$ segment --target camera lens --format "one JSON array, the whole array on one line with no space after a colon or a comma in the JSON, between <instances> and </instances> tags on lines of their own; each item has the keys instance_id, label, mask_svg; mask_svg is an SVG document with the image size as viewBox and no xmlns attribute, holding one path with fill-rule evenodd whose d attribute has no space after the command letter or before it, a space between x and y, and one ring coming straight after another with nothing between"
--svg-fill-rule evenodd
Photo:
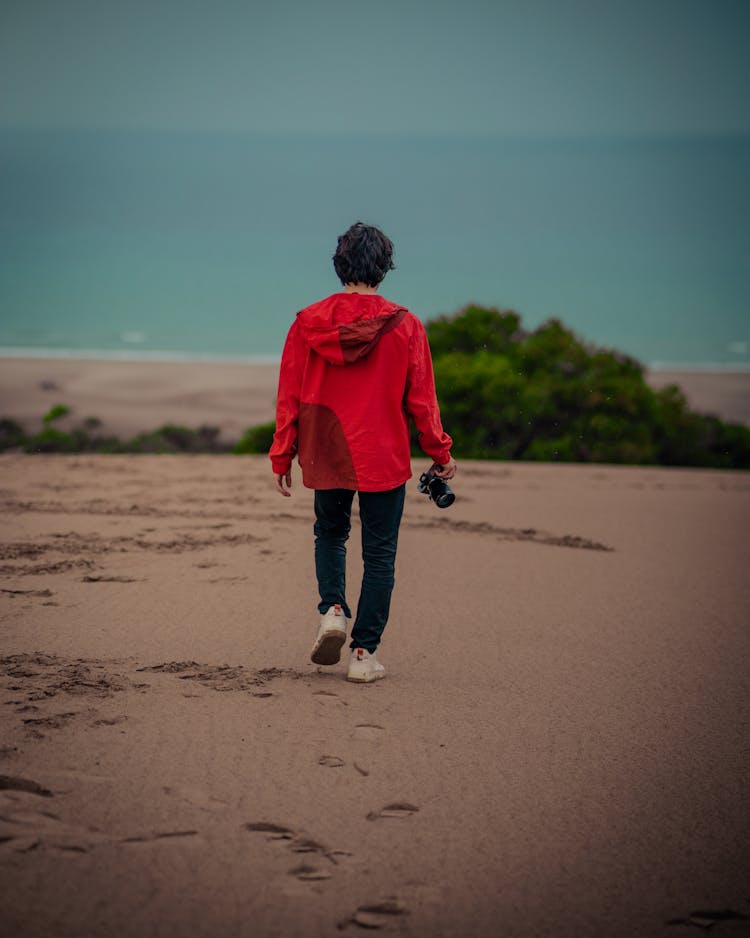
<instances>
[{"instance_id":1,"label":"camera lens","mask_svg":"<svg viewBox=\"0 0 750 938\"><path fill-rule=\"evenodd\" d=\"M420 476L418 486L418 491L429 496L438 508L446 508L453 504L455 500L455 495L445 481L434 474L433 468Z\"/></svg>"},{"instance_id":2,"label":"camera lens","mask_svg":"<svg viewBox=\"0 0 750 938\"><path fill-rule=\"evenodd\" d=\"M454 493L449 490L439 495L435 500L435 504L441 508L446 508L453 504L455 497Z\"/></svg>"},{"instance_id":3,"label":"camera lens","mask_svg":"<svg viewBox=\"0 0 750 938\"><path fill-rule=\"evenodd\" d=\"M445 481L437 477L433 477L429 484L430 496L438 508L447 508L455 501L455 495Z\"/></svg>"}]
</instances>

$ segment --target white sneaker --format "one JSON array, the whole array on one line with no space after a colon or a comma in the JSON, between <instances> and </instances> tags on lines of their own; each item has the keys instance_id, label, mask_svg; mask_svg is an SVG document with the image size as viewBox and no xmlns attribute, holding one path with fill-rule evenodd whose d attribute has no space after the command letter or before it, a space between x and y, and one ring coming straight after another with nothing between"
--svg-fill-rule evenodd
<instances>
[{"instance_id":1,"label":"white sneaker","mask_svg":"<svg viewBox=\"0 0 750 938\"><path fill-rule=\"evenodd\" d=\"M377 659L373 653L361 648L353 648L351 651L351 657L347 676L347 680L361 683L374 681L385 677L385 668Z\"/></svg>"},{"instance_id":2,"label":"white sneaker","mask_svg":"<svg viewBox=\"0 0 750 938\"><path fill-rule=\"evenodd\" d=\"M310 656L313 663L321 665L332 665L338 663L340 659L340 650L346 639L346 616L341 605L337 604L330 607L325 614L321 615L320 625L317 637Z\"/></svg>"}]
</instances>

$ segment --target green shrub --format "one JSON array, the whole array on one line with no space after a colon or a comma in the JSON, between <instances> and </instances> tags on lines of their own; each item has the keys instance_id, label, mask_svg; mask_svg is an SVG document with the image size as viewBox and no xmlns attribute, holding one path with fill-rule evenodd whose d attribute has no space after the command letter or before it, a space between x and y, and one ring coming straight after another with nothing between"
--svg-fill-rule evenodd
<instances>
[{"instance_id":1,"label":"green shrub","mask_svg":"<svg viewBox=\"0 0 750 938\"><path fill-rule=\"evenodd\" d=\"M525 336L520 327L520 317L514 312L503 312L474 305L470 305L454 316L442 316L432 320L426 325L433 357L456 352L473 354L482 350L493 353L504 353Z\"/></svg>"},{"instance_id":2,"label":"green shrub","mask_svg":"<svg viewBox=\"0 0 750 938\"><path fill-rule=\"evenodd\" d=\"M247 429L238 443L234 446L233 451L236 454L264 454L268 453L272 444L276 425L274 420L266 423Z\"/></svg>"},{"instance_id":3,"label":"green shrub","mask_svg":"<svg viewBox=\"0 0 750 938\"><path fill-rule=\"evenodd\" d=\"M206 453L227 452L231 447L219 441L220 428L204 425L196 429L167 424L151 432L140 434L129 440L123 441L114 436L99 436L94 433L102 424L97 417L87 417L81 425L66 431L61 430L54 426L54 422L71 413L71 409L64 405L56 405L43 417L43 430L30 436L25 434L20 424L8 418L0 421L0 450L22 445L28 453L62 453L85 452L110 453Z\"/></svg>"},{"instance_id":4,"label":"green shrub","mask_svg":"<svg viewBox=\"0 0 750 938\"><path fill-rule=\"evenodd\" d=\"M27 438L25 442L24 448L27 453L69 453L81 451L80 445L81 439L68 432L62 431L52 426L46 425L41 431Z\"/></svg>"},{"instance_id":5,"label":"green shrub","mask_svg":"<svg viewBox=\"0 0 750 938\"><path fill-rule=\"evenodd\" d=\"M518 314L471 306L452 317L442 317L427 324L443 421L453 437L455 454L468 458L484 458L653 464L750 468L750 428L690 412L680 390L674 386L656 392L646 383L643 366L629 355L588 345L554 318L528 334L521 328Z\"/></svg>"},{"instance_id":6,"label":"green shrub","mask_svg":"<svg viewBox=\"0 0 750 938\"><path fill-rule=\"evenodd\" d=\"M140 434L128 441L124 445L124 451L138 453L213 453L227 450L218 442L219 428L203 425L196 430L178 425L166 424L151 432Z\"/></svg>"},{"instance_id":7,"label":"green shrub","mask_svg":"<svg viewBox=\"0 0 750 938\"><path fill-rule=\"evenodd\" d=\"M44 426L48 427L54 422L70 414L71 412L71 408L63 404L57 404L50 408L50 409L42 418Z\"/></svg>"},{"instance_id":8,"label":"green shrub","mask_svg":"<svg viewBox=\"0 0 750 938\"><path fill-rule=\"evenodd\" d=\"M0 451L4 451L13 448L22 447L26 440L26 435L22 425L12 418L0 418Z\"/></svg>"}]
</instances>

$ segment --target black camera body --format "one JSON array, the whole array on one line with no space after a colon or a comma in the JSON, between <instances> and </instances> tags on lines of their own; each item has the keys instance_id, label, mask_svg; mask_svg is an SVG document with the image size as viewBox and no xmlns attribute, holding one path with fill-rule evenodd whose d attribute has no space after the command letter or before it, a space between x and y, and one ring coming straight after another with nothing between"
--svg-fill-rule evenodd
<instances>
[{"instance_id":1,"label":"black camera body","mask_svg":"<svg viewBox=\"0 0 750 938\"><path fill-rule=\"evenodd\" d=\"M418 491L426 495L440 508L446 508L453 504L455 500L455 495L450 487L445 480L435 475L435 470L441 467L434 463L425 473L420 476L418 486Z\"/></svg>"}]
</instances>

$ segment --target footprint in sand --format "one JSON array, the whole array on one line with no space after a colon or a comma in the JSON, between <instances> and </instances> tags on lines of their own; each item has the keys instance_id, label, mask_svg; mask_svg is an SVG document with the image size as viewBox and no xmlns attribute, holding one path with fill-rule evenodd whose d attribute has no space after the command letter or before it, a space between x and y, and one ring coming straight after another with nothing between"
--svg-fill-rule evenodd
<instances>
[{"instance_id":1,"label":"footprint in sand","mask_svg":"<svg viewBox=\"0 0 750 938\"><path fill-rule=\"evenodd\" d=\"M289 843L290 850L295 853L313 853L326 854L327 850L322 844L310 838L296 837Z\"/></svg>"},{"instance_id":2,"label":"footprint in sand","mask_svg":"<svg viewBox=\"0 0 750 938\"><path fill-rule=\"evenodd\" d=\"M254 832L266 834L266 840L282 842L289 852L297 854L305 854L327 862L333 866L337 866L341 857L351 856L350 852L343 850L331 850L323 844L309 837L297 833L286 826L271 822L262 821L244 823L244 829ZM312 881L329 879L333 874L328 865L316 866L309 862L297 866L290 870L288 874L302 881Z\"/></svg>"},{"instance_id":3,"label":"footprint in sand","mask_svg":"<svg viewBox=\"0 0 750 938\"><path fill-rule=\"evenodd\" d=\"M249 822L244 825L245 829L254 832L259 832L266 833L270 835L268 839L291 839L294 835L292 830L281 825L270 822L260 821L262 822Z\"/></svg>"},{"instance_id":4,"label":"footprint in sand","mask_svg":"<svg viewBox=\"0 0 750 938\"><path fill-rule=\"evenodd\" d=\"M57 729L61 729L66 726L68 722L76 716L78 712L64 712L45 717L31 718L25 718L23 722L31 732L37 731L40 727Z\"/></svg>"},{"instance_id":5,"label":"footprint in sand","mask_svg":"<svg viewBox=\"0 0 750 938\"><path fill-rule=\"evenodd\" d=\"M53 848L70 855L86 853L92 848L110 840L95 828L67 823L55 813L40 808L38 799L41 792L18 789L15 785L0 794L0 848L18 853L26 853L41 847Z\"/></svg>"},{"instance_id":6,"label":"footprint in sand","mask_svg":"<svg viewBox=\"0 0 750 938\"><path fill-rule=\"evenodd\" d=\"M0 775L0 789L5 790L12 790L28 792L34 794L45 797L53 797L53 793L38 783L32 780L14 776Z\"/></svg>"},{"instance_id":7,"label":"footprint in sand","mask_svg":"<svg viewBox=\"0 0 750 938\"><path fill-rule=\"evenodd\" d=\"M182 831L173 831L157 832L141 835L136 835L120 839L120 842L124 844L148 844L172 839L193 837L198 835L198 830L184 830Z\"/></svg>"},{"instance_id":8,"label":"footprint in sand","mask_svg":"<svg viewBox=\"0 0 750 938\"><path fill-rule=\"evenodd\" d=\"M301 675L292 669L281 669L272 667L262 668L256 671L246 669L241 665L236 666L222 665L206 665L191 661L182 662L166 662L155 665L139 667L136 671L159 671L175 674L180 680L197 682L216 691L234 691L241 692L250 691L255 696L264 696L263 692L255 692L257 688L265 686L269 681L278 678L298 679Z\"/></svg>"},{"instance_id":9,"label":"footprint in sand","mask_svg":"<svg viewBox=\"0 0 750 938\"><path fill-rule=\"evenodd\" d=\"M318 764L327 767L341 767L345 765L344 760L336 756L330 755L323 755L318 759Z\"/></svg>"},{"instance_id":10,"label":"footprint in sand","mask_svg":"<svg viewBox=\"0 0 750 938\"><path fill-rule=\"evenodd\" d=\"M375 724L359 724L355 726L353 737L354 735L354 739L371 741L380 739L385 731L383 727Z\"/></svg>"},{"instance_id":11,"label":"footprint in sand","mask_svg":"<svg viewBox=\"0 0 750 938\"><path fill-rule=\"evenodd\" d=\"M363 928L376 929L385 928L394 917L410 914L408 910L402 902L395 898L388 898L375 903L360 906L349 919L341 923L339 927L343 928L350 923L355 924Z\"/></svg>"},{"instance_id":12,"label":"footprint in sand","mask_svg":"<svg viewBox=\"0 0 750 938\"><path fill-rule=\"evenodd\" d=\"M336 707L341 706L348 706L348 703L336 694L328 691L316 691L313 695L317 704L324 706L332 706Z\"/></svg>"},{"instance_id":13,"label":"footprint in sand","mask_svg":"<svg viewBox=\"0 0 750 938\"><path fill-rule=\"evenodd\" d=\"M10 597L21 596L48 598L54 595L49 589L37 590L7 589L0 589L0 594L10 595Z\"/></svg>"},{"instance_id":14,"label":"footprint in sand","mask_svg":"<svg viewBox=\"0 0 750 938\"><path fill-rule=\"evenodd\" d=\"M379 811L371 812L367 814L367 819L372 821L381 819L392 818L405 818L411 816L419 811L419 807L407 802L400 802L386 805Z\"/></svg>"},{"instance_id":15,"label":"footprint in sand","mask_svg":"<svg viewBox=\"0 0 750 938\"><path fill-rule=\"evenodd\" d=\"M302 881L318 881L330 879L333 875L331 871L304 864L289 871L289 875L293 876Z\"/></svg>"},{"instance_id":16,"label":"footprint in sand","mask_svg":"<svg viewBox=\"0 0 750 938\"><path fill-rule=\"evenodd\" d=\"M0 675L13 679L13 684L7 685L7 689L23 691L27 701L53 698L61 693L74 696L112 697L114 693L124 691L132 684L123 673L109 673L107 662L97 660L67 659L38 653L34 655L16 655L0 658ZM64 718L66 714L58 715Z\"/></svg>"},{"instance_id":17,"label":"footprint in sand","mask_svg":"<svg viewBox=\"0 0 750 938\"><path fill-rule=\"evenodd\" d=\"M136 668L136 672L153 671L161 671L169 673L180 673L186 671L190 671L202 667L196 661L174 661L172 662L166 662L151 666L145 666Z\"/></svg>"},{"instance_id":18,"label":"footprint in sand","mask_svg":"<svg viewBox=\"0 0 750 938\"><path fill-rule=\"evenodd\" d=\"M664 924L671 925L680 925L693 926L708 930L718 923L725 922L750 922L750 916L744 914L731 909L726 908L718 910L697 910L689 913L688 917L670 919ZM739 925L744 930L748 927Z\"/></svg>"}]
</instances>

